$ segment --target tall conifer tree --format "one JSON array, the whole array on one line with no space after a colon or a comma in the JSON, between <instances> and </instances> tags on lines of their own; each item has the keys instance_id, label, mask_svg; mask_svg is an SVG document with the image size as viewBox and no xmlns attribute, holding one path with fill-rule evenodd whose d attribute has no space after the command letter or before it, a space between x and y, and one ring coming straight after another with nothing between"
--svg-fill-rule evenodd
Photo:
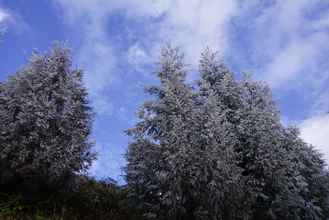
<instances>
[{"instance_id":1,"label":"tall conifer tree","mask_svg":"<svg viewBox=\"0 0 329 220\"><path fill-rule=\"evenodd\" d=\"M35 180L42 180L43 184L56 182L68 175L85 170L94 158L91 148L92 144L89 139L92 120L92 112L87 99L87 92L82 82L82 70L72 70L69 50L56 44L51 52L44 54L37 53L33 55L29 63L1 86L0 99L0 161L1 183Z\"/></svg>"},{"instance_id":2,"label":"tall conifer tree","mask_svg":"<svg viewBox=\"0 0 329 220\"><path fill-rule=\"evenodd\" d=\"M177 50L168 48L163 52L158 73L160 84L147 90L156 97L145 103L140 113L140 120L135 127L127 131L133 138L133 142L129 145L127 155L127 182L131 197L136 204L141 204L148 217L159 219L214 219L218 220L299 219L326 219L328 215L328 173L321 155L299 138L297 130L284 127L280 120L280 114L273 100L270 90L264 83L252 81L249 76L237 81L228 68L218 60L215 54L208 49L202 54L199 69L201 77L197 84L198 88L193 88L184 81L186 73L182 59Z\"/></svg>"}]
</instances>

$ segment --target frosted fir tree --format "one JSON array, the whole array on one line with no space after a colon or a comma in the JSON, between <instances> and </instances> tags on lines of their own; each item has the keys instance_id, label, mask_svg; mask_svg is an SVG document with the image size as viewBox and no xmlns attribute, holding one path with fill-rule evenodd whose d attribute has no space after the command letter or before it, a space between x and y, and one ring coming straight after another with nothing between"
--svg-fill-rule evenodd
<instances>
[{"instance_id":1,"label":"frosted fir tree","mask_svg":"<svg viewBox=\"0 0 329 220\"><path fill-rule=\"evenodd\" d=\"M239 86L229 69L219 61L216 54L207 49L202 53L201 57L199 70L202 78L198 81L199 88L198 92L199 102L199 107L201 110L201 120L203 125L202 132L204 151L205 156L203 165L207 166L208 179L204 186L207 190L207 197L209 219L242 219L249 215L250 209L248 201L250 200L250 193L245 186L246 179L242 174L242 170L238 165L239 154L236 153L236 148L239 143L235 130L235 125L239 119L242 102Z\"/></svg>"},{"instance_id":2,"label":"frosted fir tree","mask_svg":"<svg viewBox=\"0 0 329 220\"><path fill-rule=\"evenodd\" d=\"M284 146L285 130L280 121L279 113L272 98L269 88L261 83L252 81L248 77L241 82L243 102L241 120L237 127L237 135L240 141L240 145L237 149L240 155L240 165L243 169L243 175L248 177L247 186L252 190L255 201L253 205L253 219L272 219L277 218L279 213L283 216L282 219L296 219L299 215L297 212L299 205L297 201L303 201L298 191L300 187L303 187L303 180L295 181L294 177L300 177L299 169L295 169L295 165L290 159L289 153Z\"/></svg>"},{"instance_id":3,"label":"frosted fir tree","mask_svg":"<svg viewBox=\"0 0 329 220\"><path fill-rule=\"evenodd\" d=\"M203 53L200 62L201 79L197 82L198 88L193 88L184 81L186 73L182 59L177 50L168 48L163 51L158 72L161 85L148 88L148 92L154 95L154 99L146 102L140 112L140 120L133 129L127 130L133 139L127 150L127 184L133 202L143 208L147 217L155 219L252 219L326 219L328 215L328 172L321 156L298 137L298 131L281 125L280 114L273 100L270 90L264 83L252 81L249 76L238 82L227 67L218 60L215 53L207 50Z\"/></svg>"},{"instance_id":4,"label":"frosted fir tree","mask_svg":"<svg viewBox=\"0 0 329 220\"><path fill-rule=\"evenodd\" d=\"M1 180L3 184L8 183L33 180L40 180L44 185L51 184L61 181L69 175L83 171L87 169L95 156L91 150L92 144L89 139L92 121L92 111L88 102L86 89L82 82L82 70L72 70L69 50L56 44L51 52L45 54L35 53L27 65L1 85L0 102L0 164Z\"/></svg>"},{"instance_id":5,"label":"frosted fir tree","mask_svg":"<svg viewBox=\"0 0 329 220\"><path fill-rule=\"evenodd\" d=\"M186 72L183 57L176 48L167 47L162 51L162 55L158 67L157 74L160 80L160 86L148 87L148 92L154 95L154 99L145 103L139 114L140 118L140 122L133 128L127 131L135 140L129 145L127 155L128 165L126 170L127 172L127 180L130 191L133 198L137 199L136 203L140 204L148 211L148 215L157 219L180 219L184 216L190 214L187 205L193 205L193 172L192 167L196 161L192 160L198 156L193 154L190 138L191 130L195 127L190 124L194 123L193 116L193 95L191 87L184 83Z\"/></svg>"},{"instance_id":6,"label":"frosted fir tree","mask_svg":"<svg viewBox=\"0 0 329 220\"><path fill-rule=\"evenodd\" d=\"M214 126L217 130L222 129L220 133L224 134L221 139L228 140L221 148L226 149L231 146L231 155L235 155L233 159L242 173L232 174L239 176L239 183L248 199L236 200L236 204L243 203L247 209L238 216L234 208L226 209L234 213L233 219L245 218L250 219L303 219L307 218L322 219L327 215L327 205L328 193L322 187L322 197L311 191L314 184L319 192L319 184L315 184L320 180L323 185L328 186L328 172L324 169L323 162L320 155L296 136L291 135L290 130L283 127L280 121L280 116L271 95L269 88L262 83L252 81L248 76L240 82L235 81L227 68L216 60L216 55L208 50L203 54L200 64L201 80L199 84L201 97L208 103L212 100L216 107L209 111L214 114L220 112L220 116L210 119L210 122L215 122L222 118L227 120ZM314 178L307 177L303 170L309 166L317 167L311 170ZM305 151L309 153L308 160L302 158ZM309 198L304 197L307 190ZM321 202L315 202L317 196ZM222 219L229 219L227 215ZM310 179L316 182L311 183Z\"/></svg>"},{"instance_id":7,"label":"frosted fir tree","mask_svg":"<svg viewBox=\"0 0 329 220\"><path fill-rule=\"evenodd\" d=\"M328 219L329 215L329 174L327 166L321 154L313 148L315 147L306 144L299 136L299 130L295 127L288 127L285 131L285 149L289 152L290 160L294 165L294 168L298 170L300 176L294 176L294 181L302 182L299 192L302 198L302 201L299 200L299 213L300 219Z\"/></svg>"}]
</instances>

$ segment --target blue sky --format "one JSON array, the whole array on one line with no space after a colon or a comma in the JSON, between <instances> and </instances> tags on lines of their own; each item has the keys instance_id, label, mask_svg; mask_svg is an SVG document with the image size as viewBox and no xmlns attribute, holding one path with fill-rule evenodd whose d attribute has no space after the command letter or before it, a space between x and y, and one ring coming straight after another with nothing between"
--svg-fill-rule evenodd
<instances>
[{"instance_id":1,"label":"blue sky","mask_svg":"<svg viewBox=\"0 0 329 220\"><path fill-rule=\"evenodd\" d=\"M329 149L326 144L329 139L329 63L329 2L317 0L301 0L279 1L249 0L104 0L0 0L0 30L4 33L0 45L0 80L4 80L27 62L33 49L40 51L48 50L54 41L67 41L73 52L74 66L86 70L85 80L96 115L92 137L96 143L95 148L99 153L99 158L90 169L90 174L99 177L112 177L122 183L122 168L125 163L123 156L129 140L122 131L135 123L137 109L147 97L144 93L143 86L157 82L152 72L160 49L166 41L180 47L186 54L186 59L191 73L188 77L191 81L199 77L196 73L200 51L208 46L218 51L221 57L234 71L238 78L242 72L251 72L255 79L267 82L273 90L273 94L282 113L282 123L298 125L301 129L301 136L308 142L314 145L325 154L325 158L329 161Z\"/></svg>"}]
</instances>

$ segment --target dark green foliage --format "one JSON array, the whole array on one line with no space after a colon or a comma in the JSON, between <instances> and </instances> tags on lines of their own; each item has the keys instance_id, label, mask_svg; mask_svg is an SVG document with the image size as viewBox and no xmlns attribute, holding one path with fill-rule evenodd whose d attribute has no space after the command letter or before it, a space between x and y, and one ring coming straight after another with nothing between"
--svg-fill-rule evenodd
<instances>
[{"instance_id":1,"label":"dark green foliage","mask_svg":"<svg viewBox=\"0 0 329 220\"><path fill-rule=\"evenodd\" d=\"M75 191L69 191L65 192L55 191L47 193L38 192L34 194L33 198L28 198L19 193L7 193L3 192L0 197L0 219L20 219L24 220L35 219L49 219L53 220L58 219L79 220L87 220L94 219L105 220L109 219L114 220L135 220L142 219L138 212L128 207L126 188L118 186L110 180L102 180L98 181L85 176L77 176L76 183L77 187Z\"/></svg>"}]
</instances>

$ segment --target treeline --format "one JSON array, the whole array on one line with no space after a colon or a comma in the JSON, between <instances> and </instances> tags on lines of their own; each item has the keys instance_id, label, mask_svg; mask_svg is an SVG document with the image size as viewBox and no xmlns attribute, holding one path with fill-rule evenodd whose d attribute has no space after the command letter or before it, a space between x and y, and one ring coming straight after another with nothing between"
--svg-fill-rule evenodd
<instances>
[{"instance_id":1,"label":"treeline","mask_svg":"<svg viewBox=\"0 0 329 220\"><path fill-rule=\"evenodd\" d=\"M280 120L280 114L274 102L269 88L262 82L253 81L249 75L237 81L233 74L209 48L201 54L199 65L199 79L191 84L186 82L187 69L183 56L178 49L167 46L162 51L156 71L159 83L145 90L154 97L144 103L139 112L139 122L125 132L132 138L126 154L127 163L125 170L126 186L119 186L112 180L96 180L84 174L96 157L90 139L93 117L93 112L88 100L88 93L82 81L83 71L72 68L70 51L57 44L51 52L43 54L35 53L25 67L0 85L0 218L5 219L155 219L161 220L206 219L222 220L327 219L329 215L329 173L321 155L301 139L297 128L283 126Z\"/></svg>"}]
</instances>

